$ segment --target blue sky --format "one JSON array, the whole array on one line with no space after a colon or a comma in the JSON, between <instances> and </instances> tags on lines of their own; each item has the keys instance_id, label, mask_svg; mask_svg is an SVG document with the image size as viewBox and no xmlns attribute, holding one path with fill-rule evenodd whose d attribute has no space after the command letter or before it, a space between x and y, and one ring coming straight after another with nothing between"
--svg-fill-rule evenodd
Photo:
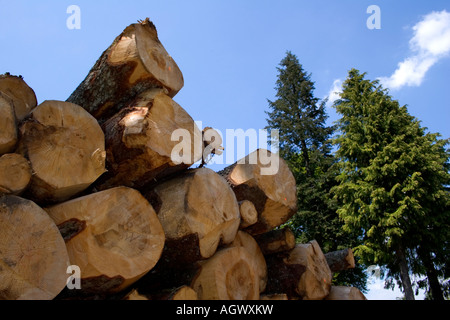
<instances>
[{"instance_id":1,"label":"blue sky","mask_svg":"<svg viewBox=\"0 0 450 320\"><path fill-rule=\"evenodd\" d=\"M155 23L162 43L175 60L184 74L185 86L174 99L196 119L223 132L227 129L263 129L266 125L267 99L274 99L278 64L289 50L296 54L306 71L310 72L316 85L316 97L324 98L337 90L351 68L357 68L373 80L380 78L402 105L407 104L410 113L420 119L430 132L440 132L444 138L450 138L450 103L449 94L450 54L450 2L446 0L421 1L353 0L328 1L274 0L211 0L197 1L167 0L163 1L139 0L120 1L114 0L29 1L21 0L10 1L0 0L0 71L22 76L35 91L39 102L51 99L66 100L84 78L99 56L129 24L148 17ZM72 4L81 8L81 30L69 30L66 25L67 9ZM381 29L368 30L366 22L370 16L366 9L371 5L377 5L381 11ZM330 123L338 118L333 110L329 108Z\"/></svg>"}]
</instances>

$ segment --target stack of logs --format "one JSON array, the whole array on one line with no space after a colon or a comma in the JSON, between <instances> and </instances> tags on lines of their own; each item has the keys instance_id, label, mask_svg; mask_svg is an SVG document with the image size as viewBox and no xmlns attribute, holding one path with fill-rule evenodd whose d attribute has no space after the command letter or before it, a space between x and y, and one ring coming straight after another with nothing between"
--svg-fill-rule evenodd
<instances>
[{"instance_id":1,"label":"stack of logs","mask_svg":"<svg viewBox=\"0 0 450 320\"><path fill-rule=\"evenodd\" d=\"M120 299L183 300L328 299L365 299L358 289L332 286L332 273L355 267L351 249L324 254L316 241L298 245L290 228L279 229L296 213L296 185L293 175L284 161L280 158L278 170L270 175L263 174L262 154L277 157L266 150L257 150L241 161L218 173L204 167L190 168L207 156L221 151L209 146L221 138L205 139L208 128L201 130L185 110L172 99L184 85L183 74L158 39L156 27L147 19L127 27L101 56L86 78L66 101L46 101L38 105L34 91L20 77L4 74L0 79L0 299ZM176 149L180 141L173 141L172 132L182 128L192 136L191 148ZM173 149L178 152L183 162L173 158Z\"/></svg>"}]
</instances>

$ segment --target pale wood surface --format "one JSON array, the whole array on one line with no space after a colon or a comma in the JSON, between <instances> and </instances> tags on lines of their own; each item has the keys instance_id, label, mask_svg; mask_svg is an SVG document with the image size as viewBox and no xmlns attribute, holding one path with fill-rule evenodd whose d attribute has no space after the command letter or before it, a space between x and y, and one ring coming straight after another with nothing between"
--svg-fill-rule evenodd
<instances>
[{"instance_id":1,"label":"pale wood surface","mask_svg":"<svg viewBox=\"0 0 450 320\"><path fill-rule=\"evenodd\" d=\"M58 226L66 241L71 263L80 267L82 278L82 291L90 293L114 293L126 288L135 282L152 269L160 258L164 246L165 236L161 225L153 208L143 196L136 190L124 187L118 187L65 202L45 209Z\"/></svg>"},{"instance_id":2,"label":"pale wood surface","mask_svg":"<svg viewBox=\"0 0 450 320\"><path fill-rule=\"evenodd\" d=\"M65 287L68 276L67 269L70 264L67 250L63 239L56 225L44 210L31 201L15 196L2 196L0 200L0 300L50 300L56 297Z\"/></svg>"}]
</instances>

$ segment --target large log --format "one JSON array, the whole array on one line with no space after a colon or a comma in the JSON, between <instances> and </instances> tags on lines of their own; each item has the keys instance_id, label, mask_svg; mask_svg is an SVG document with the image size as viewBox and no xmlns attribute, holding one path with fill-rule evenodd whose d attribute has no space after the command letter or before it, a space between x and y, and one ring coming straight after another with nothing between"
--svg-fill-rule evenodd
<instances>
[{"instance_id":1,"label":"large log","mask_svg":"<svg viewBox=\"0 0 450 320\"><path fill-rule=\"evenodd\" d=\"M295 236L293 232L290 228L284 228L282 229L278 229L262 234L255 236L255 240L256 240L264 255L268 255L282 252L291 250L295 248L296 242Z\"/></svg>"},{"instance_id":2,"label":"large log","mask_svg":"<svg viewBox=\"0 0 450 320\"><path fill-rule=\"evenodd\" d=\"M174 97L184 84L183 75L174 60L169 55L158 38L156 27L148 20L130 25L117 37L109 48L102 54L85 79L67 100L83 107L102 123L115 114L135 97L144 91L154 88L166 88L170 97Z\"/></svg>"},{"instance_id":3,"label":"large log","mask_svg":"<svg viewBox=\"0 0 450 320\"><path fill-rule=\"evenodd\" d=\"M247 250L251 258L251 267L253 271L257 274L259 281L259 286L260 292L264 292L266 288L267 282L267 267L265 259L263 254L258 244L252 236L247 233L243 231L239 231L236 236L233 242L226 247L242 247Z\"/></svg>"},{"instance_id":4,"label":"large log","mask_svg":"<svg viewBox=\"0 0 450 320\"><path fill-rule=\"evenodd\" d=\"M5 194L14 195L20 195L28 186L31 180L32 175L32 171L29 162L22 156L18 154L6 154L0 157L0 196Z\"/></svg>"},{"instance_id":5,"label":"large log","mask_svg":"<svg viewBox=\"0 0 450 320\"><path fill-rule=\"evenodd\" d=\"M11 99L7 97L0 93L0 155L10 152L14 151L18 140L18 136L16 122L16 117L15 117L13 104Z\"/></svg>"},{"instance_id":6,"label":"large log","mask_svg":"<svg viewBox=\"0 0 450 320\"><path fill-rule=\"evenodd\" d=\"M162 227L153 208L137 190L124 187L118 187L86 196L53 206L45 209L58 226L65 240L71 263L78 266L81 271L81 294L106 294L119 292L135 282L152 269L160 258L164 245L165 237Z\"/></svg>"},{"instance_id":7,"label":"large log","mask_svg":"<svg viewBox=\"0 0 450 320\"><path fill-rule=\"evenodd\" d=\"M244 247L233 247L221 250L212 257L206 261L201 263L201 267L191 286L197 293L200 300L258 300L260 295L258 271L254 270L254 265L252 257Z\"/></svg>"},{"instance_id":8,"label":"large log","mask_svg":"<svg viewBox=\"0 0 450 320\"><path fill-rule=\"evenodd\" d=\"M267 293L285 293L290 297L299 297L305 300L320 300L325 298L329 293L331 285L332 276L324 255L320 247L315 240L307 244L299 244L293 250L271 255L266 257L268 269L268 276Z\"/></svg>"},{"instance_id":9,"label":"large log","mask_svg":"<svg viewBox=\"0 0 450 320\"><path fill-rule=\"evenodd\" d=\"M67 270L70 264L67 250L63 239L57 227L44 210L31 201L15 196L2 196L0 200L0 300L52 300L64 289L68 277Z\"/></svg>"},{"instance_id":10,"label":"large log","mask_svg":"<svg viewBox=\"0 0 450 320\"><path fill-rule=\"evenodd\" d=\"M107 156L107 166L108 172L96 183L96 187L101 190L122 185L139 189L146 185L176 172L186 169L202 158L202 133L188 113L160 89L152 89L143 93L117 114L104 123L102 127L105 133ZM171 137L177 130L185 136L183 139L190 139L181 143L187 143L182 151L185 153L181 159L174 151L179 144L177 135L175 139Z\"/></svg>"},{"instance_id":11,"label":"large log","mask_svg":"<svg viewBox=\"0 0 450 320\"><path fill-rule=\"evenodd\" d=\"M34 173L27 193L27 197L39 203L50 202L60 202L68 199L84 190L105 172L105 145L103 132L97 121L80 106L66 102L54 101L45 101L31 112L29 117L24 121L20 127L21 138L20 138L17 152L26 157L30 162Z\"/></svg>"},{"instance_id":12,"label":"large log","mask_svg":"<svg viewBox=\"0 0 450 320\"><path fill-rule=\"evenodd\" d=\"M264 233L270 231L288 221L295 213L297 209L297 192L295 179L286 162L277 155L267 150L260 149L242 159L235 164L219 172L231 185L239 201L249 200L254 204L258 214L258 222L245 230L254 235Z\"/></svg>"},{"instance_id":13,"label":"large log","mask_svg":"<svg viewBox=\"0 0 450 320\"><path fill-rule=\"evenodd\" d=\"M354 287L336 286L332 286L329 295L324 299L327 300L336 300L340 301L347 300L367 300L367 299L364 295L359 289Z\"/></svg>"},{"instance_id":14,"label":"large log","mask_svg":"<svg viewBox=\"0 0 450 320\"><path fill-rule=\"evenodd\" d=\"M240 222L239 208L235 195L224 179L213 171L206 168L202 168L187 171L172 179L166 181L149 190L143 192L144 196L150 201L157 213L166 234L166 244L163 257L173 265L186 264L211 257L216 251L219 245L232 243L237 233Z\"/></svg>"},{"instance_id":15,"label":"large log","mask_svg":"<svg viewBox=\"0 0 450 320\"><path fill-rule=\"evenodd\" d=\"M325 254L326 259L331 271L334 272L338 272L346 270L355 268L355 261L352 249L347 248L343 250L331 252Z\"/></svg>"},{"instance_id":16,"label":"large log","mask_svg":"<svg viewBox=\"0 0 450 320\"><path fill-rule=\"evenodd\" d=\"M28 85L21 76L14 76L7 73L0 76L0 92L11 100L13 105L17 122L22 121L37 105L37 101L35 93Z\"/></svg>"}]
</instances>

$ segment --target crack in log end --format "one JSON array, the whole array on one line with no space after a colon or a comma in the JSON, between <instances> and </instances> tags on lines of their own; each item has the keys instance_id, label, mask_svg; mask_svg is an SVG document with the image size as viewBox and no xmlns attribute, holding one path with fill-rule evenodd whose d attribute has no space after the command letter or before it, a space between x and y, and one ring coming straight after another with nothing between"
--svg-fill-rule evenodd
<instances>
[{"instance_id":1,"label":"crack in log end","mask_svg":"<svg viewBox=\"0 0 450 320\"><path fill-rule=\"evenodd\" d=\"M68 242L79 234L84 230L86 229L86 221L82 221L74 218L67 221L57 226L65 242Z\"/></svg>"}]
</instances>

